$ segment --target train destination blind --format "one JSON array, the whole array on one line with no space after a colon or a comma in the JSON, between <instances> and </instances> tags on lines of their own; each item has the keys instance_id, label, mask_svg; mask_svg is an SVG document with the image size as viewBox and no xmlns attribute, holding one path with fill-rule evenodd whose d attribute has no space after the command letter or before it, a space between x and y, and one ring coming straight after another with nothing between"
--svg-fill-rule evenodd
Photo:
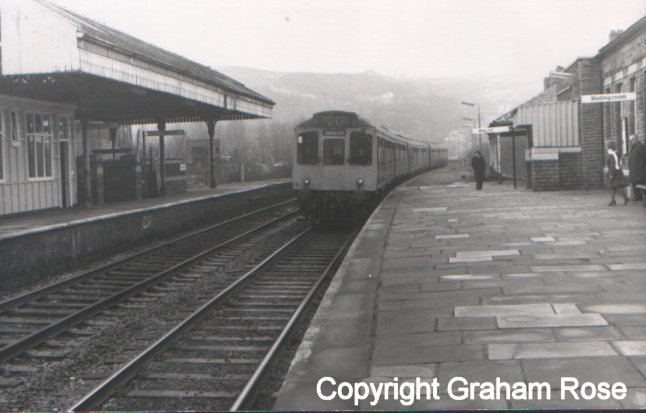
<instances>
[{"instance_id":1,"label":"train destination blind","mask_svg":"<svg viewBox=\"0 0 646 413\"><path fill-rule=\"evenodd\" d=\"M314 115L314 120L317 127L328 128L347 128L352 127L354 122L355 118L352 114L344 113L325 113L321 114Z\"/></svg>"}]
</instances>

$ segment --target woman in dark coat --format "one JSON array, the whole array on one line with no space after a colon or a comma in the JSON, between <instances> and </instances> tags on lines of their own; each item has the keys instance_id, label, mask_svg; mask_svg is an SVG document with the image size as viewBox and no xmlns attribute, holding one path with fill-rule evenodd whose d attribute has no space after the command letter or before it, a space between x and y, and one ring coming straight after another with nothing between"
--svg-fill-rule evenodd
<instances>
[{"instance_id":1,"label":"woman in dark coat","mask_svg":"<svg viewBox=\"0 0 646 413\"><path fill-rule=\"evenodd\" d=\"M607 162L609 182L611 193L611 200L608 206L616 206L615 196L617 191L620 190L624 200L624 206L628 203L625 187L626 185L626 179L620 164L620 155L615 152L616 144L610 140L607 145L608 149Z\"/></svg>"},{"instance_id":2,"label":"woman in dark coat","mask_svg":"<svg viewBox=\"0 0 646 413\"><path fill-rule=\"evenodd\" d=\"M646 147L642 144L637 136L633 135L631 138L631 147L629 155L629 181L632 186L635 201L642 201L642 194L640 190L636 188L636 185L641 184L646 184Z\"/></svg>"},{"instance_id":3,"label":"woman in dark coat","mask_svg":"<svg viewBox=\"0 0 646 413\"><path fill-rule=\"evenodd\" d=\"M481 190L483 186L483 182L485 177L485 163L483 158L480 152L476 151L474 156L472 157L471 164L473 170L476 183L476 189Z\"/></svg>"}]
</instances>

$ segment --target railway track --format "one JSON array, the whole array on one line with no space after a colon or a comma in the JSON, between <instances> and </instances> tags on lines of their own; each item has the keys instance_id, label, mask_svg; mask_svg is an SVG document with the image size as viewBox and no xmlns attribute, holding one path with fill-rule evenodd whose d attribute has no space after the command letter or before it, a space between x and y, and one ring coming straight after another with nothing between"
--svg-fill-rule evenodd
<instances>
[{"instance_id":1,"label":"railway track","mask_svg":"<svg viewBox=\"0 0 646 413\"><path fill-rule=\"evenodd\" d=\"M258 243L258 237L297 214L298 210L290 200L210 226L137 253L107 265L81 273L43 288L0 302L0 363L6 363L24 354L34 358L55 359L65 356L59 346L48 345L47 340L69 330L128 298L144 302L173 289L179 285L192 282L192 277L180 274L182 270L207 258L211 267L222 266L239 256L245 250Z\"/></svg>"},{"instance_id":2,"label":"railway track","mask_svg":"<svg viewBox=\"0 0 646 413\"><path fill-rule=\"evenodd\" d=\"M236 410L250 407L274 361L309 304L327 277L334 272L354 236L348 230L335 232L309 229L297 236L250 271L242 274L231 284L122 367L68 410Z\"/></svg>"}]
</instances>

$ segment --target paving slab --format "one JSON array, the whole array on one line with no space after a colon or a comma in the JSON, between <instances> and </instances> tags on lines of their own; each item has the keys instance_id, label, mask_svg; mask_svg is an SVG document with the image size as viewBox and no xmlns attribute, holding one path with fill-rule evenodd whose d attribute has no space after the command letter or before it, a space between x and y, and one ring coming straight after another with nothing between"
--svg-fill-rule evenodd
<instances>
[{"instance_id":1,"label":"paving slab","mask_svg":"<svg viewBox=\"0 0 646 413\"><path fill-rule=\"evenodd\" d=\"M527 342L531 343L542 342L552 342L556 341L555 334L549 329L518 329L514 330L493 330L471 331L462 331L462 339L465 344L479 344L502 343L520 343Z\"/></svg>"},{"instance_id":2,"label":"paving slab","mask_svg":"<svg viewBox=\"0 0 646 413\"><path fill-rule=\"evenodd\" d=\"M530 360L522 360L523 370L528 382L548 382L554 390L561 389L561 377L575 377L580 383L589 382L597 383L605 381L611 383L620 381L630 387L641 386L646 386L646 379L630 360L624 357L608 356L610 357L585 357ZM589 368L592 364L596 368Z\"/></svg>"},{"instance_id":3,"label":"paving slab","mask_svg":"<svg viewBox=\"0 0 646 413\"><path fill-rule=\"evenodd\" d=\"M618 354L608 342L597 341L599 342L553 343L531 343L509 344L491 344L487 346L488 356L489 360L524 359L565 358L593 356L612 356Z\"/></svg>"},{"instance_id":4,"label":"paving slab","mask_svg":"<svg viewBox=\"0 0 646 413\"><path fill-rule=\"evenodd\" d=\"M608 325L607 321L599 314L592 314L569 314L563 315L559 314L553 315L504 315L496 317L499 328L514 328L561 327L584 326L601 326Z\"/></svg>"},{"instance_id":5,"label":"paving slab","mask_svg":"<svg viewBox=\"0 0 646 413\"><path fill-rule=\"evenodd\" d=\"M482 360L485 358L484 354L485 346L481 345L430 345L419 344L399 348L395 351L388 351L382 347L378 348L373 352L372 365L377 366L398 365L402 364L425 363L477 360Z\"/></svg>"},{"instance_id":6,"label":"paving slab","mask_svg":"<svg viewBox=\"0 0 646 413\"><path fill-rule=\"evenodd\" d=\"M555 314L554 308L549 304L526 304L504 305L490 305L468 306L459 306L455 307L455 317L485 317L492 316L515 315L528 315L532 316L539 315L544 315L549 316Z\"/></svg>"},{"instance_id":7,"label":"paving slab","mask_svg":"<svg viewBox=\"0 0 646 413\"><path fill-rule=\"evenodd\" d=\"M587 341L610 340L619 340L625 337L619 328L612 326L607 327L575 327L559 328L553 329L554 333L559 341Z\"/></svg>"}]
</instances>

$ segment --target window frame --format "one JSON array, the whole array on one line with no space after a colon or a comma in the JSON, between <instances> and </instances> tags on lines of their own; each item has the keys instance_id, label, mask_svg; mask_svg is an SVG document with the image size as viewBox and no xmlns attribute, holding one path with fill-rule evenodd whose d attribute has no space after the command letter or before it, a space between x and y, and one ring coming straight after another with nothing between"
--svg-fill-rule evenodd
<instances>
[{"instance_id":1,"label":"window frame","mask_svg":"<svg viewBox=\"0 0 646 413\"><path fill-rule=\"evenodd\" d=\"M297 153L296 160L297 164L302 165L316 165L320 163L320 148L319 150L320 142L320 136L318 131L309 131L305 132L302 132L297 135L297 140L296 149ZM301 151L301 145L306 145L300 141L305 139L305 135L311 136L315 136L316 140L316 145L312 145L316 150L315 158L312 158L311 161L305 161L303 154Z\"/></svg>"},{"instance_id":2,"label":"window frame","mask_svg":"<svg viewBox=\"0 0 646 413\"><path fill-rule=\"evenodd\" d=\"M341 138L327 138L323 140L323 157L322 162L324 166L342 166L346 164L346 158L345 160L346 152L345 144L347 139ZM343 144L340 146L343 150L343 151L339 158L341 162L332 162L328 163L326 162L327 158L327 153L326 148L332 144L340 143L339 142Z\"/></svg>"},{"instance_id":3,"label":"window frame","mask_svg":"<svg viewBox=\"0 0 646 413\"><path fill-rule=\"evenodd\" d=\"M25 125L27 169L28 182L49 181L54 180L54 115L51 113L35 111L30 111L25 113ZM46 133L44 126L46 117L48 120L48 125L49 129ZM30 131L29 120L31 115L33 123L32 131ZM49 147L49 156L47 156L47 149L46 141L48 141ZM34 161L33 170L34 174L32 176L32 160ZM49 176L47 173L48 160L49 162ZM40 122L37 122L38 117L40 117ZM40 123L40 132L38 129Z\"/></svg>"},{"instance_id":4,"label":"window frame","mask_svg":"<svg viewBox=\"0 0 646 413\"><path fill-rule=\"evenodd\" d=\"M5 148L6 125L5 118L5 109L0 107L0 183L4 183L7 181L6 160L7 159L6 154L7 150Z\"/></svg>"},{"instance_id":5,"label":"window frame","mask_svg":"<svg viewBox=\"0 0 646 413\"><path fill-rule=\"evenodd\" d=\"M20 114L17 110L10 109L7 114L8 117L5 130L7 135L7 140L11 142L11 146L17 147L21 145L21 135L20 133L21 129Z\"/></svg>"},{"instance_id":6,"label":"window frame","mask_svg":"<svg viewBox=\"0 0 646 413\"><path fill-rule=\"evenodd\" d=\"M373 152L374 140L372 135L364 132L354 131L350 133L349 144L349 164L355 166L371 166L373 163ZM369 145L369 149L367 152L367 156L364 156L363 161L357 162L353 156L353 147L358 147L358 145L353 145L353 138L357 135L361 135L361 139L368 141ZM361 146L365 149L366 145Z\"/></svg>"}]
</instances>

